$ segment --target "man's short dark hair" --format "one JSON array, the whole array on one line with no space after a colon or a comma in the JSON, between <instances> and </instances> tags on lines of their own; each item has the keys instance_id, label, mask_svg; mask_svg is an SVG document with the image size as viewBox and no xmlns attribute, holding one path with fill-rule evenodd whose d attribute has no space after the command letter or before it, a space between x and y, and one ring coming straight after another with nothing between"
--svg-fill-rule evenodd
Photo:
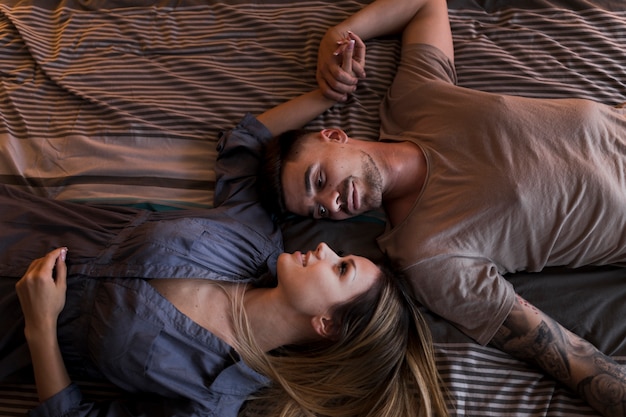
<instances>
[{"instance_id":1,"label":"man's short dark hair","mask_svg":"<svg viewBox=\"0 0 626 417\"><path fill-rule=\"evenodd\" d=\"M315 131L303 129L297 129L295 130L290 130L280 135L275 137L266 145L264 155L261 164L258 183L261 202L267 210L282 219L289 213L286 207L281 180L283 164L293 159L296 151L302 143L301 139Z\"/></svg>"}]
</instances>

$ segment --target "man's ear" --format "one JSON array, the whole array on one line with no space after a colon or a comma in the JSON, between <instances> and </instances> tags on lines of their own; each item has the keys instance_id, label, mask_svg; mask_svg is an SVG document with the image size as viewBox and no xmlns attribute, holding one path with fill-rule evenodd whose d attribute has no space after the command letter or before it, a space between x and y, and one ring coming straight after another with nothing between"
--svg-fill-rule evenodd
<instances>
[{"instance_id":1,"label":"man's ear","mask_svg":"<svg viewBox=\"0 0 626 417\"><path fill-rule=\"evenodd\" d=\"M312 325L316 333L323 338L332 340L336 340L336 331L334 323L330 317L326 316L319 315L312 318Z\"/></svg>"},{"instance_id":2,"label":"man's ear","mask_svg":"<svg viewBox=\"0 0 626 417\"><path fill-rule=\"evenodd\" d=\"M328 129L323 129L321 132L322 135L332 141L336 141L340 143L346 143L349 138L347 134L342 130L337 128L326 128Z\"/></svg>"}]
</instances>

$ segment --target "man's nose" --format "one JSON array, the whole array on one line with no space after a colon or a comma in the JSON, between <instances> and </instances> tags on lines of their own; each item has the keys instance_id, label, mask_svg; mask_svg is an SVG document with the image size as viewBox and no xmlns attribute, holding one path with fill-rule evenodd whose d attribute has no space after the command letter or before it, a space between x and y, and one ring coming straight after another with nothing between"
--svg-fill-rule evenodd
<instances>
[{"instance_id":1,"label":"man's nose","mask_svg":"<svg viewBox=\"0 0 626 417\"><path fill-rule=\"evenodd\" d=\"M322 205L331 213L338 213L341 209L341 204L340 195L337 190L330 190L323 195L321 199L322 201Z\"/></svg>"}]
</instances>

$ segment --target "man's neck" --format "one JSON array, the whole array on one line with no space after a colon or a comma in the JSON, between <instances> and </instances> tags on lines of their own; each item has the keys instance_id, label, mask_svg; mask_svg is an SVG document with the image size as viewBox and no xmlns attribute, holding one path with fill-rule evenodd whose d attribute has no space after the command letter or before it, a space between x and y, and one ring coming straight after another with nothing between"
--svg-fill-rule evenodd
<instances>
[{"instance_id":1,"label":"man's neck","mask_svg":"<svg viewBox=\"0 0 626 417\"><path fill-rule=\"evenodd\" d=\"M425 157L421 148L411 142L406 141L404 142L398 142L384 143L389 147L386 151L386 157L387 183L383 195L383 205L391 225L395 226L404 220L410 212L414 205L424 186L427 172L426 161Z\"/></svg>"}]
</instances>

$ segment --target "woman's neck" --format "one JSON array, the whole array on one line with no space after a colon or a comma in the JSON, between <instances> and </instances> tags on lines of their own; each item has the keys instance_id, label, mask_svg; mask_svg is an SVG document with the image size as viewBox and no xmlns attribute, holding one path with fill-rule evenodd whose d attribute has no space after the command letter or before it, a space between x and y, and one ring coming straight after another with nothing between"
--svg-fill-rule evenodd
<instances>
[{"instance_id":1,"label":"woman's neck","mask_svg":"<svg viewBox=\"0 0 626 417\"><path fill-rule=\"evenodd\" d=\"M283 345L294 344L315 340L319 337L314 331L310 319L298 315L283 302L278 291L274 288L255 288L247 290L244 296L244 307L254 337L260 348L265 351L269 351Z\"/></svg>"},{"instance_id":2,"label":"woman's neck","mask_svg":"<svg viewBox=\"0 0 626 417\"><path fill-rule=\"evenodd\" d=\"M233 304L242 302L253 336L264 351L269 351L283 345L302 342L316 337L309 319L298 316L284 301L279 290L275 288L262 288L244 287L239 284L215 282L201 279L160 279L148 281L151 285L173 304L178 310L231 346L236 347L238 338L233 322ZM239 296L243 290L243 299Z\"/></svg>"}]
</instances>

